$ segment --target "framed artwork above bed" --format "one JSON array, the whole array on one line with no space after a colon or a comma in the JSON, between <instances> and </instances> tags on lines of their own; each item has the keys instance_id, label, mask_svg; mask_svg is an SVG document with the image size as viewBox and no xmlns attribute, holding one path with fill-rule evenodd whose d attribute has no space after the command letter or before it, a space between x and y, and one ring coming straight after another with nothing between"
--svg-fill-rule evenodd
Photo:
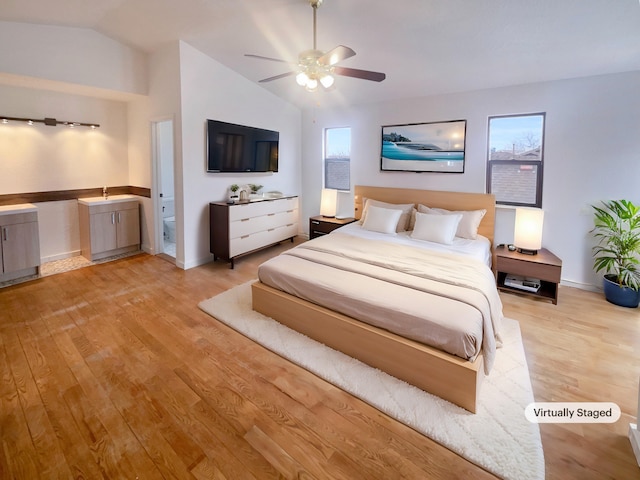
<instances>
[{"instance_id":1,"label":"framed artwork above bed","mask_svg":"<svg viewBox=\"0 0 640 480\"><path fill-rule=\"evenodd\" d=\"M455 120L453 121L382 126L380 171L386 171L460 173L464 173L466 128L466 120Z\"/></svg>"}]
</instances>

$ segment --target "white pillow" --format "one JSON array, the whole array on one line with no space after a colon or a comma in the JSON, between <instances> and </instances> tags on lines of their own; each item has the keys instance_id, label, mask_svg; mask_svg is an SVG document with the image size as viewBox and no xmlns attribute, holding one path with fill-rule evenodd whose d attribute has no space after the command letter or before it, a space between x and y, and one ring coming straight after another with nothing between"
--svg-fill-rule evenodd
<instances>
[{"instance_id":1,"label":"white pillow","mask_svg":"<svg viewBox=\"0 0 640 480\"><path fill-rule=\"evenodd\" d=\"M396 233L396 229L399 221L402 214L402 210L392 209L388 209L374 206L370 206L367 210L367 215L363 223L363 228L367 230L383 233Z\"/></svg>"},{"instance_id":2,"label":"white pillow","mask_svg":"<svg viewBox=\"0 0 640 480\"><path fill-rule=\"evenodd\" d=\"M416 222L411 237L420 240L425 240L448 245L452 244L459 224L462 218L462 214L453 214L449 215L420 213L416 213Z\"/></svg>"},{"instance_id":3,"label":"white pillow","mask_svg":"<svg viewBox=\"0 0 640 480\"><path fill-rule=\"evenodd\" d=\"M453 211L437 208L431 208L424 205L418 205L418 212L423 213L438 214L442 215L461 214L462 218L458 226L456 235L458 237L476 240L478 229L482 219L486 213L486 209L470 211Z\"/></svg>"},{"instance_id":4,"label":"white pillow","mask_svg":"<svg viewBox=\"0 0 640 480\"><path fill-rule=\"evenodd\" d=\"M369 206L373 206L395 210L401 210L402 214L396 228L396 232L402 232L408 229L411 213L414 208L414 204L393 204L375 200L368 198L363 198L363 206L364 204L363 212L361 216L361 223L364 224Z\"/></svg>"}]
</instances>

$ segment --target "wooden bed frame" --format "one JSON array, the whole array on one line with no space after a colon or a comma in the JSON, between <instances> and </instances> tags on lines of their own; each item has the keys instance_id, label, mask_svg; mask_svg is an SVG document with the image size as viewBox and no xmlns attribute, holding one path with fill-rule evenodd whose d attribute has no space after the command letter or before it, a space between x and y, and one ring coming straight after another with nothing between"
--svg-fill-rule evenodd
<instances>
[{"instance_id":1,"label":"wooden bed frame","mask_svg":"<svg viewBox=\"0 0 640 480\"><path fill-rule=\"evenodd\" d=\"M472 362L389 332L275 289L259 282L252 284L253 309L276 320L285 325L331 347L396 377L475 413L480 385L484 376L483 358L482 353ZM487 210L478 231L493 243L495 219L495 197L491 194L463 193L377 187L355 186L355 216L359 219L361 215L363 198L369 198L390 203L412 203L451 210Z\"/></svg>"}]
</instances>

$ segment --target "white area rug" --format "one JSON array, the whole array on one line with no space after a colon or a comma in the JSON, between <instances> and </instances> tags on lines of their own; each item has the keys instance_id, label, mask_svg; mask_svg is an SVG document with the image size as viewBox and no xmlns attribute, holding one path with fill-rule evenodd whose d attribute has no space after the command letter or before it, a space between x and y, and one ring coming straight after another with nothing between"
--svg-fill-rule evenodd
<instances>
[{"instance_id":1,"label":"white area rug","mask_svg":"<svg viewBox=\"0 0 640 480\"><path fill-rule=\"evenodd\" d=\"M496 475L508 479L544 479L544 459L538 425L527 422L524 412L526 406L534 401L518 321L504 319L504 345L498 352L494 368L481 387L478 413L474 415L467 411L332 349L290 329L251 309L251 281L200 303L199 307L207 313L269 349L357 397Z\"/></svg>"}]
</instances>

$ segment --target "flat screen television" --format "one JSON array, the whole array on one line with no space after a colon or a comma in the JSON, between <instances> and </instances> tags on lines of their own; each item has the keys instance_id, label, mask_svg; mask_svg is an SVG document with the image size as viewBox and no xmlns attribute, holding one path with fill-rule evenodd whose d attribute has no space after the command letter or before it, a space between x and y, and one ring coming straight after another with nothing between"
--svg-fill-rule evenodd
<instances>
[{"instance_id":1,"label":"flat screen television","mask_svg":"<svg viewBox=\"0 0 640 480\"><path fill-rule=\"evenodd\" d=\"M207 124L207 172L278 172L278 164L279 132L213 120L208 119Z\"/></svg>"}]
</instances>

